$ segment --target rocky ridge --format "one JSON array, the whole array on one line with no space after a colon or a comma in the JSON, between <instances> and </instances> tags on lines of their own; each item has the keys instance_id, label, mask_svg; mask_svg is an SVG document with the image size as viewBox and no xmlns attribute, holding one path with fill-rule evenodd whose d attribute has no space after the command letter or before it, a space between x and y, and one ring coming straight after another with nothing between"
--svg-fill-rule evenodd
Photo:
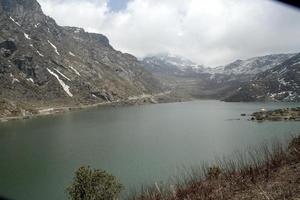
<instances>
[{"instance_id":1,"label":"rocky ridge","mask_svg":"<svg viewBox=\"0 0 300 200\"><path fill-rule=\"evenodd\" d=\"M300 54L297 54L286 60L280 64L270 69L256 75L250 81L246 83L235 91L229 96L224 100L229 101L279 101L298 102L300 99Z\"/></svg>"},{"instance_id":2,"label":"rocky ridge","mask_svg":"<svg viewBox=\"0 0 300 200\"><path fill-rule=\"evenodd\" d=\"M132 55L115 50L109 43L108 38L101 34L89 33L80 28L72 27L61 27L51 18L43 14L39 3L35 0L0 0L0 95L1 105L0 116L8 116L17 114L23 112L32 112L33 107L42 107L54 105L66 105L89 104L98 102L117 101L125 100L132 96L160 93L162 89L159 81L154 78L151 73L144 69L141 63Z\"/></svg>"},{"instance_id":3,"label":"rocky ridge","mask_svg":"<svg viewBox=\"0 0 300 200\"><path fill-rule=\"evenodd\" d=\"M229 99L236 91L241 89L245 85L246 85L257 75L265 72L276 67L278 65L296 55L297 54L275 54L251 58L244 60L237 60L229 64L215 68L205 67L197 64L185 58L178 56L174 56L165 54L167 55L158 55L144 58L142 62L149 71L150 71L167 86L168 86L181 95L189 95L193 97L200 98ZM253 99L249 99L251 102Z\"/></svg>"}]
</instances>

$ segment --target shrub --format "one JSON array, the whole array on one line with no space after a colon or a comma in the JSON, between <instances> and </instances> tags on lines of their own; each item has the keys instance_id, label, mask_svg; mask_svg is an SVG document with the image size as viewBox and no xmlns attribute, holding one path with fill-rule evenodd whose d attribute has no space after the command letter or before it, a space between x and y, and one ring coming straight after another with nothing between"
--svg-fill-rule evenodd
<instances>
[{"instance_id":1,"label":"shrub","mask_svg":"<svg viewBox=\"0 0 300 200\"><path fill-rule=\"evenodd\" d=\"M67 188L68 196L69 194L69 199L74 200L112 200L116 199L119 195L123 188L123 187L114 176L104 171L96 169L94 170L89 167L81 167L75 172L75 176L73 182L71 186Z\"/></svg>"}]
</instances>

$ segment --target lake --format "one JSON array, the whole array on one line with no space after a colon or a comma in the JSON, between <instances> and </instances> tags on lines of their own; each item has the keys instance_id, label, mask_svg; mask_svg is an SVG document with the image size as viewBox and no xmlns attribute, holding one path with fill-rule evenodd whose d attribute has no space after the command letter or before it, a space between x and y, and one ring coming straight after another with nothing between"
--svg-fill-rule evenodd
<instances>
[{"instance_id":1,"label":"lake","mask_svg":"<svg viewBox=\"0 0 300 200\"><path fill-rule=\"evenodd\" d=\"M212 160L217 156L229 155L237 150L242 150L248 147L276 138L282 140L288 139L291 134L298 134L300 127L300 122L266 122L262 123L247 121L247 117L240 117L241 112L249 114L262 108L271 109L275 108L300 106L296 103L228 103L210 100L188 102L137 106L115 107L108 107L72 112L60 115L42 117L24 121L13 121L0 124L0 195L19 200L54 200L66 199L65 189L71 182L75 170L83 165L89 165L94 168L105 169L119 178L128 191L143 184L165 181L173 175L180 172L182 165L191 166ZM242 120L233 120L239 118Z\"/></svg>"}]
</instances>

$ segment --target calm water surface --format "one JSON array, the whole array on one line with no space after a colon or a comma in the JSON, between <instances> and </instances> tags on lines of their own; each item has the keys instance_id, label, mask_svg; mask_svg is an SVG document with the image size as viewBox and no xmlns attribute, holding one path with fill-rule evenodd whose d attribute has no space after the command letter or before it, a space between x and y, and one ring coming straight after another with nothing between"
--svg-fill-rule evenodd
<instances>
[{"instance_id":1,"label":"calm water surface","mask_svg":"<svg viewBox=\"0 0 300 200\"><path fill-rule=\"evenodd\" d=\"M300 104L286 103L228 103L216 101L196 101L192 102L124 107L109 107L69 113L63 115L42 117L26 121L9 122L0 124L0 195L19 200L54 200L66 199L65 189L71 181L75 170L82 165L89 165L95 168L105 169L118 177L128 190L142 184L168 179L172 175L174 175L180 166L184 165L188 166L211 160L219 155L228 155L235 151L276 138L285 139L300 131L300 122L270 122L260 123L244 120L232 120L240 117L240 113L251 113L263 107L268 109L282 107L300 106Z\"/></svg>"}]
</instances>

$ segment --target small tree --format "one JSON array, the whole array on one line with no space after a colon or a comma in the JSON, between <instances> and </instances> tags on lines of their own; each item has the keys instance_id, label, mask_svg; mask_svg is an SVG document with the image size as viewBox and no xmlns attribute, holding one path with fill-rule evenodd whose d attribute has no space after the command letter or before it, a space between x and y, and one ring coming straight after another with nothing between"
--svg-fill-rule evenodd
<instances>
[{"instance_id":1,"label":"small tree","mask_svg":"<svg viewBox=\"0 0 300 200\"><path fill-rule=\"evenodd\" d=\"M67 191L71 200L116 200L119 195L123 188L123 187L114 176L110 174L105 171L99 170L94 170L89 167L80 167L75 173L74 181L71 186L67 188Z\"/></svg>"}]
</instances>

